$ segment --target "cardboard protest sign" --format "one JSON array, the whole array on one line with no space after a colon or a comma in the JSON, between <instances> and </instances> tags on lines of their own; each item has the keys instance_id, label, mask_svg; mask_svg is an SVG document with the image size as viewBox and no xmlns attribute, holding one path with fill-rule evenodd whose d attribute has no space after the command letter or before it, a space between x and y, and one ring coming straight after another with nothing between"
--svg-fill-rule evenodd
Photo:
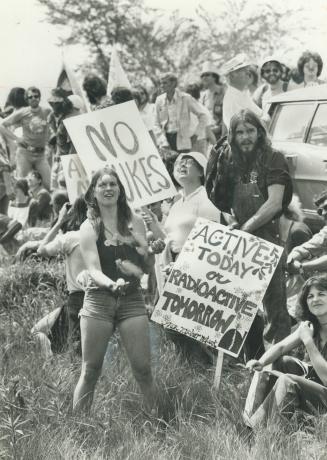
<instances>
[{"instance_id":1,"label":"cardboard protest sign","mask_svg":"<svg viewBox=\"0 0 327 460\"><path fill-rule=\"evenodd\" d=\"M160 324L196 339L216 349L220 349L233 356L238 356L250 327L283 251L283 248L244 232L230 229L223 225L199 218L189 235L187 240L175 263L152 315L152 319Z\"/></svg>"},{"instance_id":2,"label":"cardboard protest sign","mask_svg":"<svg viewBox=\"0 0 327 460\"><path fill-rule=\"evenodd\" d=\"M134 101L128 102L78 116L67 118L64 122L75 148L89 178L91 178L93 172L107 164L114 167L125 188L127 200L132 207L139 207L174 196L177 192L156 148L144 124Z\"/></svg>"},{"instance_id":3,"label":"cardboard protest sign","mask_svg":"<svg viewBox=\"0 0 327 460\"><path fill-rule=\"evenodd\" d=\"M85 193L90 183L83 166L77 154L72 154L68 155L63 155L60 157L63 169L63 171L66 183L67 191L70 203L73 203L80 195Z\"/></svg>"}]
</instances>

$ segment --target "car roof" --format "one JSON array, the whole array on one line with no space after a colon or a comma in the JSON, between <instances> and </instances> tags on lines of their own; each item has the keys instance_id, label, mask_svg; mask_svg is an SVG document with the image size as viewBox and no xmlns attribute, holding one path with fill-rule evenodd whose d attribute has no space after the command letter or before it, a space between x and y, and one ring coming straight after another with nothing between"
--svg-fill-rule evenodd
<instances>
[{"instance_id":1,"label":"car roof","mask_svg":"<svg viewBox=\"0 0 327 460\"><path fill-rule=\"evenodd\" d=\"M318 101L327 100L327 84L320 85L312 86L309 87L283 92L271 98L267 101L272 104L280 102L288 102L311 101Z\"/></svg>"}]
</instances>

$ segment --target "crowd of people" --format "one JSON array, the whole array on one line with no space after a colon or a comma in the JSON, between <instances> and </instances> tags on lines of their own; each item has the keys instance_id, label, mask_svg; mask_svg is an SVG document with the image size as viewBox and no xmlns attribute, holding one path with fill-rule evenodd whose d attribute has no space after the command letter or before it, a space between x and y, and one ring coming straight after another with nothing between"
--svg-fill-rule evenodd
<instances>
[{"instance_id":1,"label":"crowd of people","mask_svg":"<svg viewBox=\"0 0 327 460\"><path fill-rule=\"evenodd\" d=\"M274 95L298 88L321 84L322 59L317 53L306 51L299 59L297 69L292 71L274 55L266 58L256 67L245 54L238 54L224 64L219 72L210 62L205 62L197 80L180 90L177 76L170 72L161 76L160 85L152 94L141 84L131 89L118 86L108 95L106 81L94 74L85 76L83 87L92 109L96 110L134 100L149 132L178 191L174 198L153 204L139 212L130 210L123 185L115 171L106 167L96 172L85 195L78 198L70 207L60 156L76 152L63 121L83 112L83 100L59 87L52 90L48 103L50 108L41 107L41 91L36 87L11 89L1 116L0 133L0 245L3 254L16 254L16 260L22 261L32 253L40 257L51 257L62 253L66 263L68 329L67 340L82 361L82 369L74 394L74 410L85 410L91 407L95 386L100 374L109 341L117 327L136 379L144 396L147 410L154 413L156 404L155 386L151 368L148 309L142 291L146 290L147 304L155 305L166 276L180 252L197 218L202 217L243 231L284 247L285 251L274 273L263 300L263 312L258 311L243 348L248 369L260 371L260 379L251 383L250 393L260 387L260 397L246 405L244 421L253 428L274 414L290 416L297 407L306 411L327 410L327 276L323 275L327 267L326 245L327 232L327 191L315 199L318 212L325 220L326 226L314 236L304 222L299 203L293 197L292 181L286 160L282 153L272 148L267 129L269 122L269 100ZM197 341L167 329L166 334L186 358L210 362L214 353ZM284 355L301 343L307 351L305 362ZM51 344L41 321L32 331L44 345ZM297 313L290 308L291 293L300 294ZM144 289L144 274L148 276Z\"/></svg>"}]
</instances>

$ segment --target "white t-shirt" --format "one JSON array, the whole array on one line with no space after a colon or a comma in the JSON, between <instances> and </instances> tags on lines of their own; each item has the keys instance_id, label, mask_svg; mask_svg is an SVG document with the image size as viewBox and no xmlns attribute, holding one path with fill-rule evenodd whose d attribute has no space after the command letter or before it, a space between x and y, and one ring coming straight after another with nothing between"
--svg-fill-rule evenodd
<instances>
[{"instance_id":1,"label":"white t-shirt","mask_svg":"<svg viewBox=\"0 0 327 460\"><path fill-rule=\"evenodd\" d=\"M66 276L68 292L81 291L81 287L76 281L77 275L82 271L86 269L80 249L79 242L80 231L71 231L64 234L60 234L55 237L54 240L46 245L47 251L49 255L54 256L60 254L66 255Z\"/></svg>"},{"instance_id":2,"label":"white t-shirt","mask_svg":"<svg viewBox=\"0 0 327 460\"><path fill-rule=\"evenodd\" d=\"M231 118L242 110L244 109L248 109L255 113L261 119L263 112L255 103L251 98L250 94L248 90L241 91L229 85L225 95L223 101L223 121L227 129L229 129Z\"/></svg>"},{"instance_id":3,"label":"white t-shirt","mask_svg":"<svg viewBox=\"0 0 327 460\"><path fill-rule=\"evenodd\" d=\"M208 198L207 193L204 186L200 186L191 194L185 197L183 196L172 205L164 225L164 228L168 238L171 242L171 248L174 252L179 253L196 221L199 216L219 223L221 218L221 213Z\"/></svg>"},{"instance_id":4,"label":"white t-shirt","mask_svg":"<svg viewBox=\"0 0 327 460\"><path fill-rule=\"evenodd\" d=\"M29 216L30 208L30 203L28 202L23 205L17 206L16 207L14 202L9 203L8 212L8 216L14 220L20 222L23 228L27 226Z\"/></svg>"}]
</instances>

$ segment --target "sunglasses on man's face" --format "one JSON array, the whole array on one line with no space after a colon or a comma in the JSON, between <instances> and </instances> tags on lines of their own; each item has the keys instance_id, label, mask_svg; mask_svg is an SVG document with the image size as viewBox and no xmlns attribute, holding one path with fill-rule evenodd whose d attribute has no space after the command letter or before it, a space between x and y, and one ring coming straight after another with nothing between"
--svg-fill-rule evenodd
<instances>
[{"instance_id":1,"label":"sunglasses on man's face","mask_svg":"<svg viewBox=\"0 0 327 460\"><path fill-rule=\"evenodd\" d=\"M269 68L263 69L263 73L265 74L274 73L276 74L280 72L280 69L276 67L277 68L273 67L271 68Z\"/></svg>"},{"instance_id":2,"label":"sunglasses on man's face","mask_svg":"<svg viewBox=\"0 0 327 460\"><path fill-rule=\"evenodd\" d=\"M318 208L317 211L318 215L321 216L324 214L322 213L327 213L327 204L323 206Z\"/></svg>"},{"instance_id":3,"label":"sunglasses on man's face","mask_svg":"<svg viewBox=\"0 0 327 460\"><path fill-rule=\"evenodd\" d=\"M41 97L38 95L31 95L26 98L28 99L30 100L31 99L38 99Z\"/></svg>"}]
</instances>

